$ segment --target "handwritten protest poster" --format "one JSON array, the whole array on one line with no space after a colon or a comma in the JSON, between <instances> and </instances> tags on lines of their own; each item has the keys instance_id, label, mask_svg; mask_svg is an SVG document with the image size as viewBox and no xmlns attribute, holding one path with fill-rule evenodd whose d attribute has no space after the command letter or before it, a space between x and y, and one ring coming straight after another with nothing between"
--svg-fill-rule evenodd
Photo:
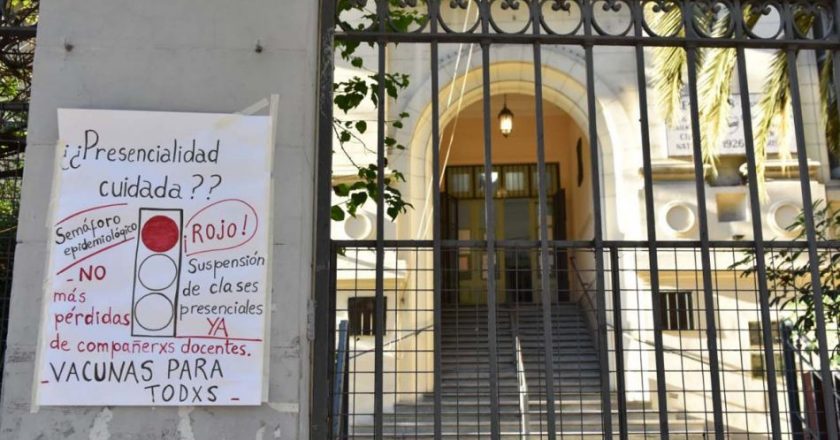
<instances>
[{"instance_id":1,"label":"handwritten protest poster","mask_svg":"<svg viewBox=\"0 0 840 440\"><path fill-rule=\"evenodd\" d=\"M258 405L262 399L270 241L270 118L263 116L59 109L59 142L49 239L50 260L40 341L37 398L39 405Z\"/></svg>"}]
</instances>

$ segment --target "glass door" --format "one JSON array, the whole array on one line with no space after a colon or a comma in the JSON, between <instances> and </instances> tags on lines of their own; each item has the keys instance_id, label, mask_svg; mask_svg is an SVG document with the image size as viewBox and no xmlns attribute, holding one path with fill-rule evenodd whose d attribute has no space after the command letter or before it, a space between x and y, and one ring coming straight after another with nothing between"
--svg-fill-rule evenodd
<instances>
[{"instance_id":1,"label":"glass door","mask_svg":"<svg viewBox=\"0 0 840 440\"><path fill-rule=\"evenodd\" d=\"M488 258L485 250L471 246L465 246L459 249L458 258L458 302L463 305L487 304L487 286L488 276ZM484 215L484 204L482 199L469 199L465 200L458 200L458 240L462 242L476 240L486 240L486 233ZM502 253L498 251L496 273L492 275L496 278L497 284L496 300L499 304L504 301L505 296L503 286L501 262ZM497 220L496 229L497 237L503 230L503 226ZM500 200L494 200L497 212L501 208L502 204Z\"/></svg>"},{"instance_id":2,"label":"glass door","mask_svg":"<svg viewBox=\"0 0 840 440\"><path fill-rule=\"evenodd\" d=\"M476 166L464 166L452 167L447 170L447 188L443 210L444 232L448 240L457 240L458 247L445 262L452 275L446 277L447 301L467 305L487 304L488 276L494 276L496 281L496 304L518 304L539 303L540 269L539 246L505 246L505 241L534 242L539 240L540 219L537 196L536 165L526 165L500 165L492 167L492 186L495 215L495 237L499 242L495 274L488 274L488 257L483 242L487 238L485 220L484 192L486 186L482 167ZM550 240L561 239L555 232L555 225L558 188L557 164L553 164L547 168L549 198L545 219ZM564 263L562 256L553 255L550 259L550 288L554 293L558 288L558 263ZM558 203L563 204L562 194ZM564 228L561 217L560 229Z\"/></svg>"}]
</instances>

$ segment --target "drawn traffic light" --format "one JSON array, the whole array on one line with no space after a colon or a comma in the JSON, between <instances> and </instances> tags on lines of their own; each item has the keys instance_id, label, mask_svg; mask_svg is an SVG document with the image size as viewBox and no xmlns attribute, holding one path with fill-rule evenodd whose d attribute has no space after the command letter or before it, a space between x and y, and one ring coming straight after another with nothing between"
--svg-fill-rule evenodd
<instances>
[{"instance_id":1,"label":"drawn traffic light","mask_svg":"<svg viewBox=\"0 0 840 440\"><path fill-rule=\"evenodd\" d=\"M140 232L137 245L134 274L134 285L132 301L132 336L175 337L177 324L176 315L178 301L182 248L183 211L179 209L166 209L140 208L139 213L139 224Z\"/></svg>"}]
</instances>

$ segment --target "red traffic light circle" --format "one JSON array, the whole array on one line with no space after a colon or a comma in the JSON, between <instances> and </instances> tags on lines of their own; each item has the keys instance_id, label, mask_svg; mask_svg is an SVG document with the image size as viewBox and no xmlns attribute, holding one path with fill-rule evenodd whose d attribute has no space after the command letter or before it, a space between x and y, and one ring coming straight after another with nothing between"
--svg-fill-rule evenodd
<instances>
[{"instance_id":1,"label":"red traffic light circle","mask_svg":"<svg viewBox=\"0 0 840 440\"><path fill-rule=\"evenodd\" d=\"M141 239L144 245L149 249L155 252L165 252L171 249L178 243L180 232L178 226L174 220L168 217L162 215L158 215L151 218L142 226L141 235Z\"/></svg>"}]
</instances>

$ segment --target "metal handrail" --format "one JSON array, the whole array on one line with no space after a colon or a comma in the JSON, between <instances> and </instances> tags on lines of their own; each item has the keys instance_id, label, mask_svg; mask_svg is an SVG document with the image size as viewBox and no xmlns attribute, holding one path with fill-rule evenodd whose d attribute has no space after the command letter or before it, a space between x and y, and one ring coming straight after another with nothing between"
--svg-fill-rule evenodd
<instances>
[{"instance_id":1,"label":"metal handrail","mask_svg":"<svg viewBox=\"0 0 840 440\"><path fill-rule=\"evenodd\" d=\"M383 343L382 347L384 348L409 338L414 337L424 332L433 330L434 325L428 325L428 326L418 329L410 333ZM367 350L354 352L354 354L348 358L354 359L363 355L375 352L375 347Z\"/></svg>"},{"instance_id":2,"label":"metal handrail","mask_svg":"<svg viewBox=\"0 0 840 440\"><path fill-rule=\"evenodd\" d=\"M348 321L344 320L339 323L338 331L339 335L336 353L332 410L332 428L333 438L338 439L346 438L345 437L348 418L345 410L345 398L347 393L346 384L349 373L348 365L349 363L349 340Z\"/></svg>"},{"instance_id":3,"label":"metal handrail","mask_svg":"<svg viewBox=\"0 0 840 440\"><path fill-rule=\"evenodd\" d=\"M810 412L814 412L812 406L819 403L821 399L817 399L814 393L815 386L814 378L820 383L824 380L819 370L813 364L810 358L810 353L806 356L802 351L802 342L811 342L803 335L799 335L794 344L793 327L790 322L783 322L780 331L782 341L784 368L788 385L788 394L791 429L795 438L804 438L805 432L811 437L820 438L823 423L830 424L830 420L819 420L806 416ZM803 389L799 390L799 379L797 375L797 360L802 371L798 374L811 376L811 383L810 387L803 382ZM836 408L840 408L840 394L834 385L833 403ZM830 380L836 384L840 379L840 372L832 370ZM812 409L806 409L806 413L802 415L801 398L805 400L805 405ZM834 422L840 428L840 415ZM822 409L827 413L827 408Z\"/></svg>"},{"instance_id":4,"label":"metal handrail","mask_svg":"<svg viewBox=\"0 0 840 440\"><path fill-rule=\"evenodd\" d=\"M511 315L512 332L514 340L514 353L515 365L518 383L519 406L520 416L520 434L525 435L530 435L530 415L528 386L526 373L518 327L518 313L512 310Z\"/></svg>"},{"instance_id":5,"label":"metal handrail","mask_svg":"<svg viewBox=\"0 0 840 440\"><path fill-rule=\"evenodd\" d=\"M590 286L584 281L576 264L576 257L572 255L569 259L571 264L571 268L575 276L583 291L583 297L586 304L583 305L584 309L584 312L589 311L595 313L598 309L592 304L592 300L590 297ZM593 318L587 313L584 313L584 317L587 319L590 330L593 330L596 346L602 342L599 339L600 333L594 330L598 328L598 322L592 323Z\"/></svg>"},{"instance_id":6,"label":"metal handrail","mask_svg":"<svg viewBox=\"0 0 840 440\"><path fill-rule=\"evenodd\" d=\"M811 352L803 353L802 346L815 344L815 341L811 340L806 335L798 334L795 345L793 338L793 328L791 322L787 321L780 324L783 327L782 334L787 331L788 337L782 339L782 344L791 350L798 358L801 364L807 366L812 374L820 380L823 380L822 373L814 364ZM833 380L840 380L840 370L831 370ZM840 405L840 390L834 389L834 396Z\"/></svg>"},{"instance_id":7,"label":"metal handrail","mask_svg":"<svg viewBox=\"0 0 840 440\"><path fill-rule=\"evenodd\" d=\"M588 306L590 310L595 310L594 306L592 305L591 298L589 298L590 288L588 284L581 278L580 272L576 264L576 257L573 256L569 258L571 263L572 268L576 278L581 286Z\"/></svg>"}]
</instances>

